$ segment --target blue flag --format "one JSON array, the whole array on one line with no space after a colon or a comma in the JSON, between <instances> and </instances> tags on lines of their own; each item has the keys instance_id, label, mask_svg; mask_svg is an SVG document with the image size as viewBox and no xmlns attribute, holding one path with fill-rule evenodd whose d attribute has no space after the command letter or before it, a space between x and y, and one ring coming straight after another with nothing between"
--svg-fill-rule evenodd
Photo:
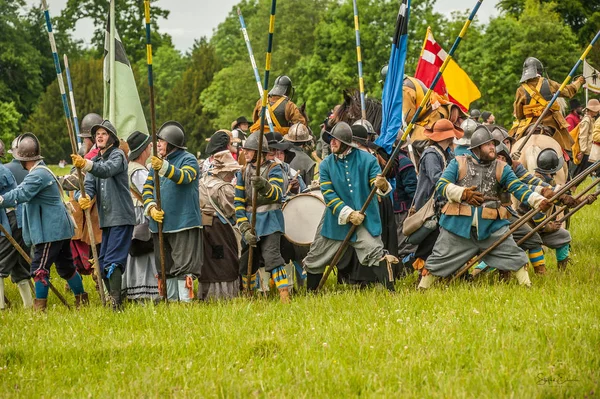
<instances>
[{"instance_id":1,"label":"blue flag","mask_svg":"<svg viewBox=\"0 0 600 399\"><path fill-rule=\"evenodd\" d=\"M393 145L396 140L399 129L402 127L403 119L402 111L404 74L407 51L408 31L408 24L410 12L410 0L402 0L397 19L395 32L382 96L382 123L379 136L375 143L385 149L388 154L392 152Z\"/></svg>"}]
</instances>

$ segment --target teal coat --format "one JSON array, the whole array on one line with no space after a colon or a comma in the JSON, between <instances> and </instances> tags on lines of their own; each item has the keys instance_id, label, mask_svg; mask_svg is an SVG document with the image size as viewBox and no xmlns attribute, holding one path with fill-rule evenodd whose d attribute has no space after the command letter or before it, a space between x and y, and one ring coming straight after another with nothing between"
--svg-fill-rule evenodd
<instances>
[{"instance_id":1,"label":"teal coat","mask_svg":"<svg viewBox=\"0 0 600 399\"><path fill-rule=\"evenodd\" d=\"M352 224L339 225L338 221L339 215L344 206L348 206L354 210L361 209L374 185L375 179L381 170L376 158L370 153L353 148L345 157L339 159L334 153L325 158L319 167L320 181L321 190L327 207L321 232L322 237L340 241L344 240ZM382 231L381 221L378 204L376 200L372 200L367 208L363 225L373 237L381 236ZM356 241L356 233L351 238L352 243Z\"/></svg>"},{"instance_id":2,"label":"teal coat","mask_svg":"<svg viewBox=\"0 0 600 399\"><path fill-rule=\"evenodd\" d=\"M508 191L522 202L527 201L532 193L524 183L520 181L514 173L510 166L505 164L502 173L499 183L501 187ZM445 229L468 240L471 236L471 229L473 220L473 216L468 216L450 215L442 214L440 221L440 225ZM477 235L479 240L483 240L489 237L492 233L509 224L508 219L482 219L482 207L474 207L467 204L462 204L471 207L471 215L477 213L478 223ZM459 173L459 166L457 160L453 159L443 173L436 186L436 190L439 195L446 197L446 189L449 183L457 184Z\"/></svg>"},{"instance_id":3,"label":"teal coat","mask_svg":"<svg viewBox=\"0 0 600 399\"><path fill-rule=\"evenodd\" d=\"M50 172L35 165L19 186L3 195L3 200L0 204L1 208L14 207L18 204L23 204L22 226L23 238L27 246L70 239L74 234L74 224L62 199L62 194L54 177Z\"/></svg>"}]
</instances>

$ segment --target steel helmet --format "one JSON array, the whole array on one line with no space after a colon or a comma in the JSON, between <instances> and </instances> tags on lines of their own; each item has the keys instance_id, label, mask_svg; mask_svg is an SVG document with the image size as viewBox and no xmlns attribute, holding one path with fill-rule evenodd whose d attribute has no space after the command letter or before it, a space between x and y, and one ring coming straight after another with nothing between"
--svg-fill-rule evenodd
<instances>
[{"instance_id":1,"label":"steel helmet","mask_svg":"<svg viewBox=\"0 0 600 399\"><path fill-rule=\"evenodd\" d=\"M304 124L300 123L296 123L290 127L288 133L284 136L284 140L294 143L303 143L311 141L312 137L309 129Z\"/></svg>"},{"instance_id":2,"label":"steel helmet","mask_svg":"<svg viewBox=\"0 0 600 399\"><path fill-rule=\"evenodd\" d=\"M542 75L543 71L543 65L537 58L533 57L528 57L525 61L523 65L523 70L522 75L520 81L522 83L539 75Z\"/></svg>"},{"instance_id":3,"label":"steel helmet","mask_svg":"<svg viewBox=\"0 0 600 399\"><path fill-rule=\"evenodd\" d=\"M9 154L13 154L16 149L18 140L20 136L16 136L11 143L11 147L8 151Z\"/></svg>"},{"instance_id":4,"label":"steel helmet","mask_svg":"<svg viewBox=\"0 0 600 399\"><path fill-rule=\"evenodd\" d=\"M183 127L181 124L175 121L168 121L163 124L159 129L157 133L157 137L171 145L178 148L186 150L185 143L185 135Z\"/></svg>"},{"instance_id":5,"label":"steel helmet","mask_svg":"<svg viewBox=\"0 0 600 399\"><path fill-rule=\"evenodd\" d=\"M475 120L469 118L463 121L460 127L464 132L464 136L462 138L455 140L455 145L470 146L471 144L471 138L473 134L479 125Z\"/></svg>"},{"instance_id":6,"label":"steel helmet","mask_svg":"<svg viewBox=\"0 0 600 399\"><path fill-rule=\"evenodd\" d=\"M385 82L389 67L390 66L386 64L381 70L380 72L381 78L381 82Z\"/></svg>"},{"instance_id":7,"label":"steel helmet","mask_svg":"<svg viewBox=\"0 0 600 399\"><path fill-rule=\"evenodd\" d=\"M480 110L476 109L472 109L470 112L470 117L475 119L481 117L481 113Z\"/></svg>"},{"instance_id":8,"label":"steel helmet","mask_svg":"<svg viewBox=\"0 0 600 399\"><path fill-rule=\"evenodd\" d=\"M512 161L509 149L508 148L504 143L500 142L496 147L496 153L497 155L501 155L506 159L506 163L510 166L512 166Z\"/></svg>"},{"instance_id":9,"label":"steel helmet","mask_svg":"<svg viewBox=\"0 0 600 399\"><path fill-rule=\"evenodd\" d=\"M493 140L496 146L501 142L494 137L486 125L479 125L473 133L471 137L471 146L468 148L471 150L476 148Z\"/></svg>"},{"instance_id":10,"label":"steel helmet","mask_svg":"<svg viewBox=\"0 0 600 399\"><path fill-rule=\"evenodd\" d=\"M36 136L32 133L25 133L17 137L15 147L12 152L13 156L16 160L23 161L35 161L43 159L41 155L40 143Z\"/></svg>"},{"instance_id":11,"label":"steel helmet","mask_svg":"<svg viewBox=\"0 0 600 399\"><path fill-rule=\"evenodd\" d=\"M338 122L333 128L330 132L325 132L324 139L327 143L330 143L332 137L347 145L352 147L356 147L356 145L353 141L353 137L352 130L349 124L345 122Z\"/></svg>"},{"instance_id":12,"label":"steel helmet","mask_svg":"<svg viewBox=\"0 0 600 399\"><path fill-rule=\"evenodd\" d=\"M292 87L292 81L287 75L283 75L276 78L274 85L268 94L271 95L283 96L287 96L291 93Z\"/></svg>"},{"instance_id":13,"label":"steel helmet","mask_svg":"<svg viewBox=\"0 0 600 399\"><path fill-rule=\"evenodd\" d=\"M90 113L85 115L81 122L80 129L80 137L85 138L92 138L91 129L93 126L101 124L103 122L103 118L99 115L95 113Z\"/></svg>"},{"instance_id":14,"label":"steel helmet","mask_svg":"<svg viewBox=\"0 0 600 399\"><path fill-rule=\"evenodd\" d=\"M96 132L101 128L105 129L109 134L115 141L115 143L119 143L119 138L117 134L116 128L114 126L111 122L107 120L103 120L102 122L91 127L90 132L91 136L95 139Z\"/></svg>"},{"instance_id":15,"label":"steel helmet","mask_svg":"<svg viewBox=\"0 0 600 399\"><path fill-rule=\"evenodd\" d=\"M258 151L258 148L260 131L256 131L251 134L245 141L242 146L243 149L249 150L253 150ZM269 152L268 139L267 137L263 137L262 144L262 152L265 153Z\"/></svg>"},{"instance_id":16,"label":"steel helmet","mask_svg":"<svg viewBox=\"0 0 600 399\"><path fill-rule=\"evenodd\" d=\"M538 155L536 162L537 166L535 171L544 174L551 175L556 173L563 167L564 163L564 158L559 156L555 150L550 148L548 148L541 151Z\"/></svg>"}]
</instances>

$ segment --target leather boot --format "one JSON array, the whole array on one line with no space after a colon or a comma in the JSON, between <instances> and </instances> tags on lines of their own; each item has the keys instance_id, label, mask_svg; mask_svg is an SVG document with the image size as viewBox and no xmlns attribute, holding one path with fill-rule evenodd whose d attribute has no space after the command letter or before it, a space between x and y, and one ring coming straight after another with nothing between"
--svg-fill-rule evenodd
<instances>
[{"instance_id":1,"label":"leather boot","mask_svg":"<svg viewBox=\"0 0 600 399\"><path fill-rule=\"evenodd\" d=\"M316 291L322 278L324 274L323 273L317 274L307 273L307 291Z\"/></svg>"},{"instance_id":2,"label":"leather boot","mask_svg":"<svg viewBox=\"0 0 600 399\"><path fill-rule=\"evenodd\" d=\"M422 276L417 288L419 290L426 290L430 288L437 279L437 277L431 274L426 274L428 275Z\"/></svg>"},{"instance_id":3,"label":"leather boot","mask_svg":"<svg viewBox=\"0 0 600 399\"><path fill-rule=\"evenodd\" d=\"M568 256L566 259L557 262L557 266L559 271L565 271L567 267L569 262L570 262L570 258Z\"/></svg>"},{"instance_id":4,"label":"leather boot","mask_svg":"<svg viewBox=\"0 0 600 399\"><path fill-rule=\"evenodd\" d=\"M396 264L399 262L397 258L393 256L388 254L383 257L380 261L378 266L373 269L377 277L379 282L390 292L395 292L394 281L394 275L392 267L392 264Z\"/></svg>"},{"instance_id":5,"label":"leather boot","mask_svg":"<svg viewBox=\"0 0 600 399\"><path fill-rule=\"evenodd\" d=\"M118 311L122 309L122 272L121 268L118 266L114 268L114 269L109 278L110 295L113 299L113 310Z\"/></svg>"},{"instance_id":6,"label":"leather boot","mask_svg":"<svg viewBox=\"0 0 600 399\"><path fill-rule=\"evenodd\" d=\"M510 281L511 275L510 271L503 270L499 270L499 281L502 282L507 283Z\"/></svg>"},{"instance_id":7,"label":"leather boot","mask_svg":"<svg viewBox=\"0 0 600 399\"><path fill-rule=\"evenodd\" d=\"M33 307L35 311L45 312L47 308L47 299L37 299L37 297L34 301L34 303Z\"/></svg>"},{"instance_id":8,"label":"leather boot","mask_svg":"<svg viewBox=\"0 0 600 399\"><path fill-rule=\"evenodd\" d=\"M289 288L290 287L279 288L280 301L281 303L288 304L290 303Z\"/></svg>"},{"instance_id":9,"label":"leather boot","mask_svg":"<svg viewBox=\"0 0 600 399\"><path fill-rule=\"evenodd\" d=\"M534 266L534 270L535 274L541 275L545 275L547 273L547 269L546 269L545 265L541 265L537 266Z\"/></svg>"},{"instance_id":10,"label":"leather boot","mask_svg":"<svg viewBox=\"0 0 600 399\"><path fill-rule=\"evenodd\" d=\"M75 305L76 309L80 309L83 306L88 306L89 304L89 300L88 293L85 292L79 295L75 295Z\"/></svg>"}]
</instances>

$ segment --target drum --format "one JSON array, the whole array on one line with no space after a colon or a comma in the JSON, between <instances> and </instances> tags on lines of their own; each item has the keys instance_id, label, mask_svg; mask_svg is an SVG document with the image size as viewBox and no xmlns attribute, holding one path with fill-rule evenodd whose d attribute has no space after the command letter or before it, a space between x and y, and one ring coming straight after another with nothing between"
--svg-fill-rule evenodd
<instances>
[{"instance_id":1,"label":"drum","mask_svg":"<svg viewBox=\"0 0 600 399\"><path fill-rule=\"evenodd\" d=\"M309 246L313 242L320 222L326 207L320 190L316 190L300 194L290 199L284 204L282 208L285 224L285 237L293 244L301 246Z\"/></svg>"}]
</instances>

